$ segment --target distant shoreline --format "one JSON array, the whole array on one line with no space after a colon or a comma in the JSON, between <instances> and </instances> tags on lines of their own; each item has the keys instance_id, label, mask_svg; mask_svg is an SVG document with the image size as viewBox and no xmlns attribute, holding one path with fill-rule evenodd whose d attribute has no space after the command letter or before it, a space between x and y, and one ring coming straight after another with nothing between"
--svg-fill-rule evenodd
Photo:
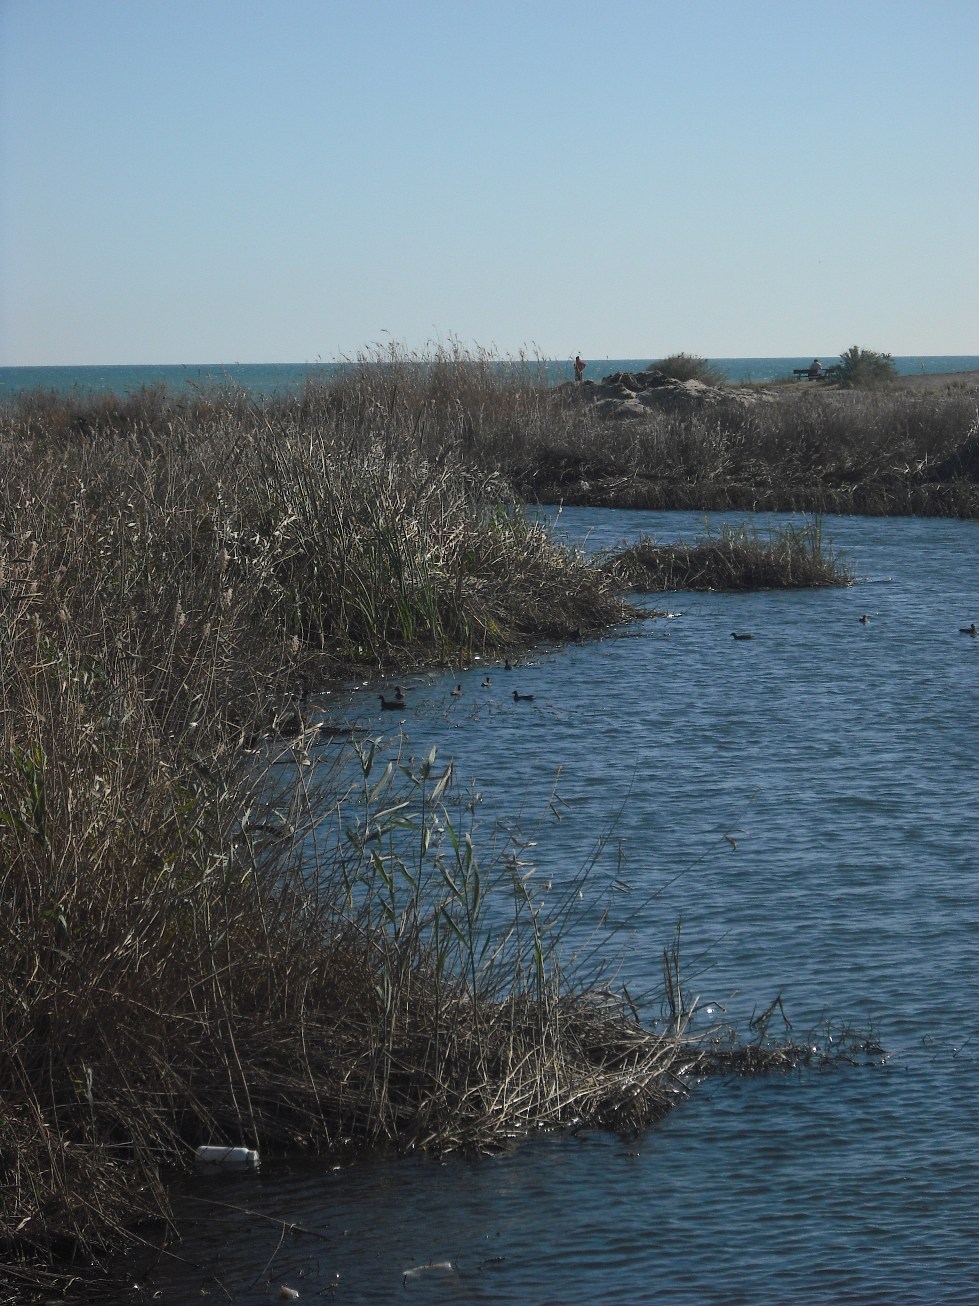
<instances>
[{"instance_id":1,"label":"distant shoreline","mask_svg":"<svg viewBox=\"0 0 979 1306\"><path fill-rule=\"evenodd\" d=\"M163 387L178 393L227 388L241 389L256 398L299 394L309 382L328 384L344 373L352 363L309 362L288 364L224 363L65 365L0 367L0 402L15 399L17 395L37 391L79 395L102 394L131 395L146 387ZM974 384L979 372L979 354L967 355L921 355L893 356L899 384L918 389ZM808 366L814 354L807 357L782 356L713 358L706 361L723 372L729 385L762 385L792 382L794 369ZM504 376L516 369L525 375L541 375L551 387L574 378L570 359L526 360L492 357L481 360L481 365L499 369ZM586 358L585 380L599 380L617 371L638 373L656 360L649 358ZM819 355L825 363L831 355Z\"/></svg>"},{"instance_id":2,"label":"distant shoreline","mask_svg":"<svg viewBox=\"0 0 979 1306\"><path fill-rule=\"evenodd\" d=\"M952 387L979 387L979 369L975 370L937 373L923 373L899 375L894 383L903 388L934 390Z\"/></svg>"}]
</instances>

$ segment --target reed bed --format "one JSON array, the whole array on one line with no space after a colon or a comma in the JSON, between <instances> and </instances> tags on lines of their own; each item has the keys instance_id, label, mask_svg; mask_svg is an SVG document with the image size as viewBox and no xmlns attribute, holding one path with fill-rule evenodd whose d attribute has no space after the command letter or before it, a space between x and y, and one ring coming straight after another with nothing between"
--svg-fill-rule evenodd
<instances>
[{"instance_id":1,"label":"reed bed","mask_svg":"<svg viewBox=\"0 0 979 1306\"><path fill-rule=\"evenodd\" d=\"M717 531L690 543L659 544L644 535L633 544L602 559L604 567L617 581L634 589L649 592L688 590L743 591L748 590L850 585L854 579L849 569L824 541L821 521L818 517L800 526L782 526L764 537L753 528L723 526Z\"/></svg>"},{"instance_id":2,"label":"reed bed","mask_svg":"<svg viewBox=\"0 0 979 1306\"><path fill-rule=\"evenodd\" d=\"M765 388L716 386L711 398L621 421L601 419L586 385L549 389L540 359L524 355L506 359L452 342L416 355L395 344L361 354L334 382L310 381L300 395L255 400L233 389L208 389L178 397L152 387L129 397L26 395L4 415L22 430L28 423L58 441L103 440L106 435L141 432L151 438L171 425L178 429L236 425L242 433L312 433L334 448L361 449L365 438L375 439L379 456L393 461L410 449L411 457L437 466L451 451L472 475L503 477L519 499L604 506L979 516L979 396L974 389L917 390L900 386L850 391L787 384Z\"/></svg>"},{"instance_id":3,"label":"reed bed","mask_svg":"<svg viewBox=\"0 0 979 1306\"><path fill-rule=\"evenodd\" d=\"M520 493L532 499L611 507L852 512L876 515L911 513L968 517L979 515L979 396L972 391L915 392L898 388L865 391L804 390L788 386L746 397L720 394L717 401L620 421L600 421L580 399L573 400L575 431L563 440L527 445L508 469Z\"/></svg>"},{"instance_id":4,"label":"reed bed","mask_svg":"<svg viewBox=\"0 0 979 1306\"><path fill-rule=\"evenodd\" d=\"M465 995L399 939L396 971L384 980L385 955L368 917L346 918L329 876L301 841L310 817L265 807L260 749L312 742L304 694L341 676L424 660L449 664L620 620L624 610L614 585L528 520L497 477L466 468L452 439L437 459L426 459L401 428L375 418L359 427L344 414L321 425L223 393L180 402L154 392L131 400L63 401L35 395L0 419L0 545L2 745L0 752L0 899L3 909L0 1021L0 1235L17 1301L28 1261L90 1259L136 1216L166 1210L161 1174L200 1141L244 1140L260 1147L331 1146L344 1136L414 1138L394 1084L414 1093L411 1055L421 1055L436 1027L463 1064L472 1056L459 1032ZM386 1062L376 1038L383 985L416 1024ZM328 782L318 788L317 813L337 800ZM388 1087L379 1095L370 1086L382 1068ZM431 1026L432 1003L446 1014ZM310 773L298 760L293 780Z\"/></svg>"},{"instance_id":5,"label":"reed bed","mask_svg":"<svg viewBox=\"0 0 979 1306\"><path fill-rule=\"evenodd\" d=\"M128 399L30 396L0 412L0 653L0 1125L0 1297L21 1302L92 1286L106 1255L133 1237L137 1218L167 1219L166 1178L201 1143L247 1144L266 1152L363 1144L488 1149L536 1125L637 1128L667 1110L708 1062L713 1034L693 1035L676 979L665 1022L651 1029L601 972L567 971L560 944L576 891L552 903L538 895L521 849L506 847L482 864L467 808L436 761L384 763L371 740L361 743L352 773L308 707L308 694L340 678L422 661L451 664L616 623L628 612L616 576L557 546L514 502L506 473L526 439L552 444L560 417L532 376L503 387L488 360L453 357L361 360L337 390L312 387L301 398L258 403L233 390L176 398L154 389Z\"/></svg>"},{"instance_id":6,"label":"reed bed","mask_svg":"<svg viewBox=\"0 0 979 1306\"><path fill-rule=\"evenodd\" d=\"M532 1128L598 1126L633 1131L666 1113L708 1064L716 1037L688 1035L689 1013L678 996L662 1028L651 1028L597 973L565 973L560 948L569 900L578 901L579 880L554 904L537 891L521 847L505 846L483 865L448 766L385 762L371 739L360 743L352 782L315 728L266 743L276 767L234 770L228 758L203 757L192 720L163 739L150 715L135 712L131 683L48 682L64 668L36 662L20 691L35 694L37 742L29 753L14 744L3 774L2 896L5 910L0 1110L3 1120L0 1292L24 1302L29 1281L44 1293L101 1272L99 1259L133 1238L134 1219L166 1219L165 1177L201 1142L253 1146L265 1153L375 1145L492 1151ZM786 1064L786 1051L752 1052L752 1069ZM724 1073L731 1073L738 1051L725 1043Z\"/></svg>"}]
</instances>

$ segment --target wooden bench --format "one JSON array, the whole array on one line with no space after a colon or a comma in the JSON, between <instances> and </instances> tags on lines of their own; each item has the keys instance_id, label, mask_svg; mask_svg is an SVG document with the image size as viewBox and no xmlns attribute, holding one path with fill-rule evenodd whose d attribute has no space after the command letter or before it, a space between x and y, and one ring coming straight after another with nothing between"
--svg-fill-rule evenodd
<instances>
[{"instance_id":1,"label":"wooden bench","mask_svg":"<svg viewBox=\"0 0 979 1306\"><path fill-rule=\"evenodd\" d=\"M814 374L810 367L793 369L793 375L803 380L809 379L822 381L836 379L839 375L841 371L841 365L832 365L826 368L823 368L818 372Z\"/></svg>"}]
</instances>

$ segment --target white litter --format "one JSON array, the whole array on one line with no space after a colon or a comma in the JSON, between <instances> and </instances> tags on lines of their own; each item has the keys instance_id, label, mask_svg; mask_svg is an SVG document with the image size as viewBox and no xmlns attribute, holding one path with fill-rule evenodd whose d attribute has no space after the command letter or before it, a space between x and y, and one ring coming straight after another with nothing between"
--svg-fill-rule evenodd
<instances>
[{"instance_id":1,"label":"white litter","mask_svg":"<svg viewBox=\"0 0 979 1306\"><path fill-rule=\"evenodd\" d=\"M195 1154L195 1164L202 1169L213 1168L238 1170L245 1169L257 1169L259 1165L259 1153L255 1150L239 1147L230 1147L202 1145L197 1148Z\"/></svg>"}]
</instances>

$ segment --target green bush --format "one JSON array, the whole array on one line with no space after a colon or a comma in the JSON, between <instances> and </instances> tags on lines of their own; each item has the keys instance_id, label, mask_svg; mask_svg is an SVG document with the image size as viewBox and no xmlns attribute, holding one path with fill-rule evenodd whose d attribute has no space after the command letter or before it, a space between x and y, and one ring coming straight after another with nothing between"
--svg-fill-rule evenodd
<instances>
[{"instance_id":1,"label":"green bush","mask_svg":"<svg viewBox=\"0 0 979 1306\"><path fill-rule=\"evenodd\" d=\"M652 363L650 367L677 381L696 380L714 386L725 384L727 378L723 371L702 357L691 355L681 352Z\"/></svg>"},{"instance_id":2,"label":"green bush","mask_svg":"<svg viewBox=\"0 0 979 1306\"><path fill-rule=\"evenodd\" d=\"M891 355L854 346L840 355L839 384L846 388L871 388L888 383L896 377L896 369Z\"/></svg>"}]
</instances>

